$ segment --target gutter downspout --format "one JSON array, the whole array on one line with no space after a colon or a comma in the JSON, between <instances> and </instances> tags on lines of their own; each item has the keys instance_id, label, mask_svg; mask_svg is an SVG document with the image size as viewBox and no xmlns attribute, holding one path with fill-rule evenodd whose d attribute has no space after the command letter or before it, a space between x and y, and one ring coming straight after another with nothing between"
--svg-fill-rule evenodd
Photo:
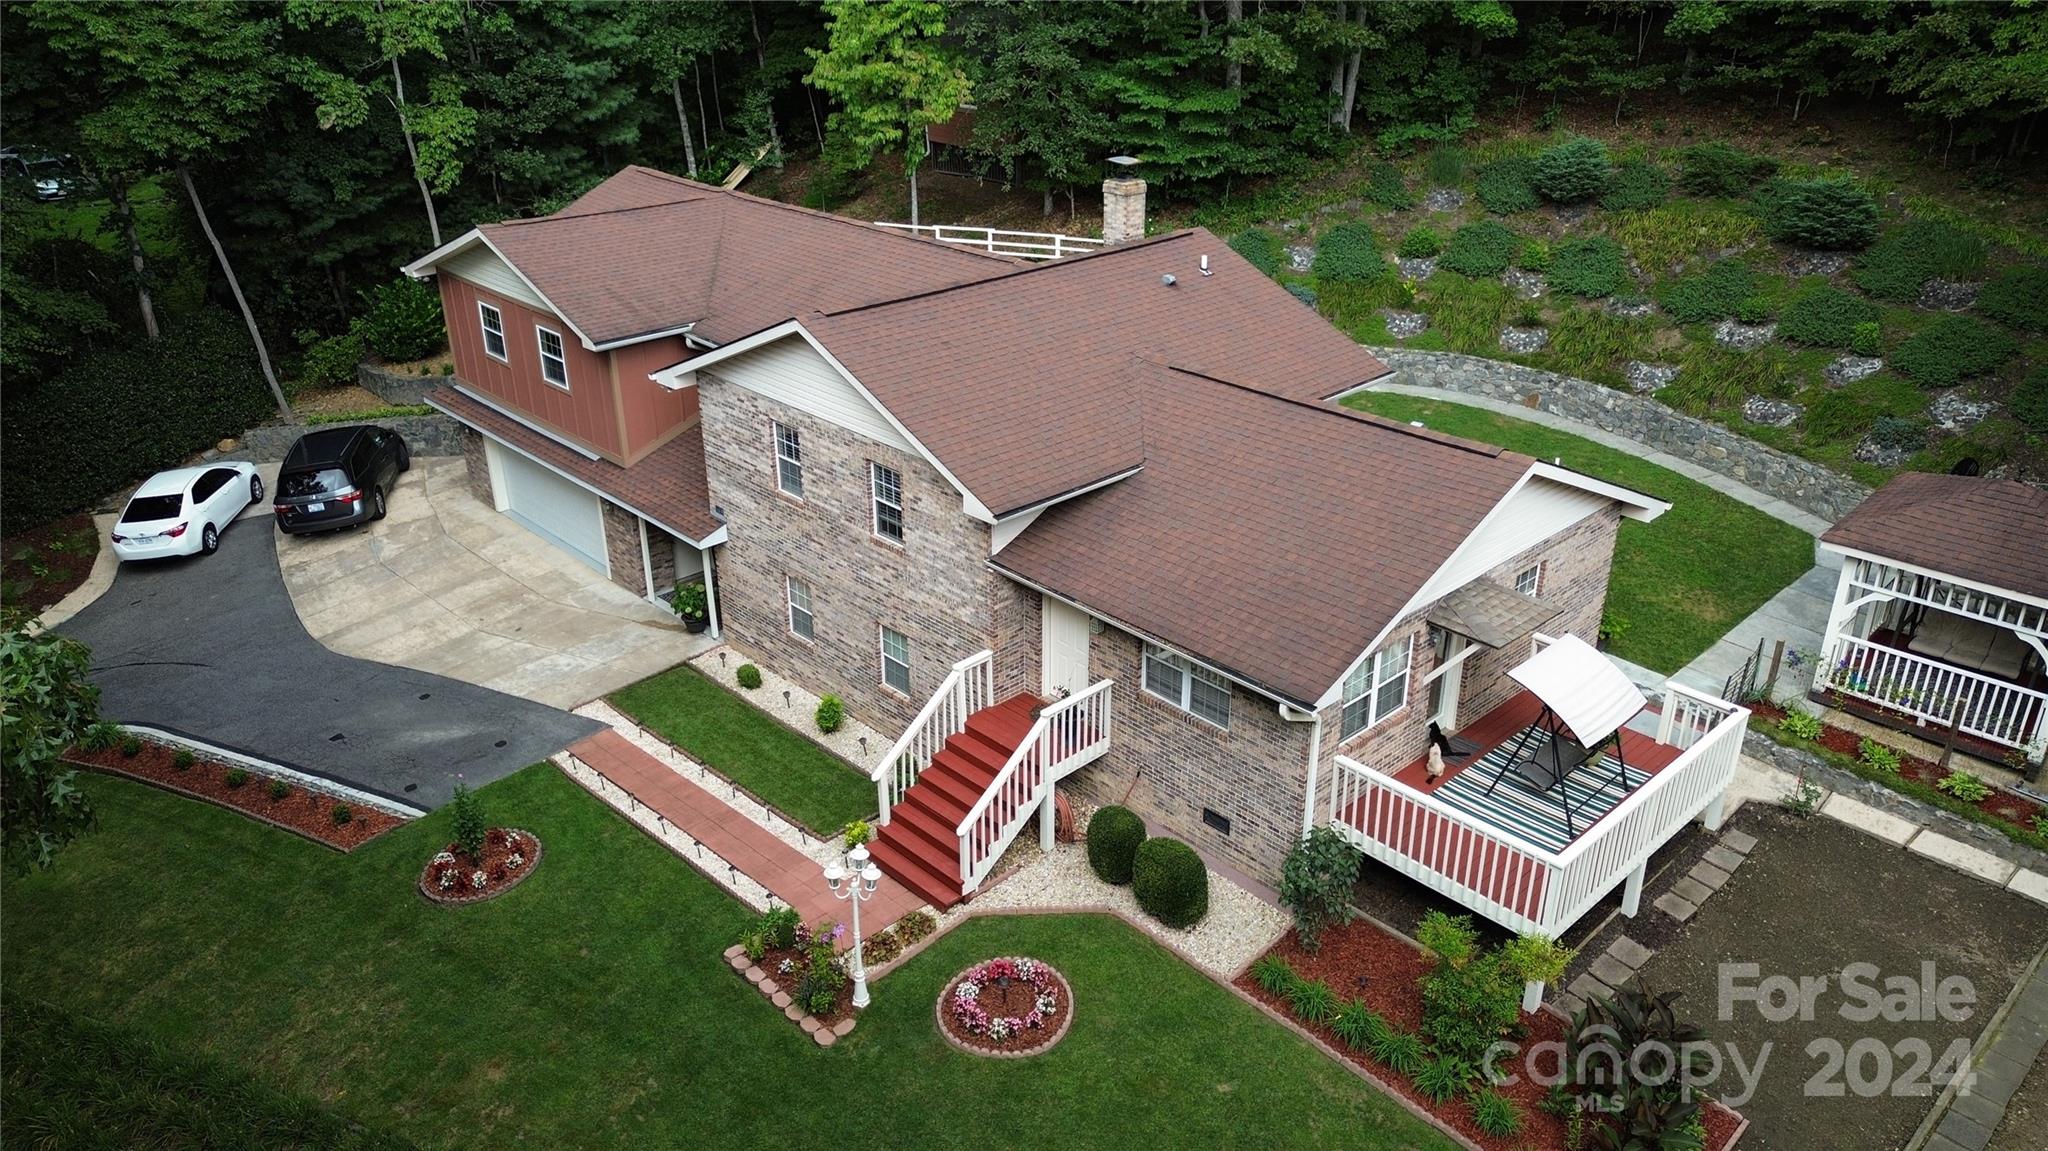
<instances>
[{"instance_id":1,"label":"gutter downspout","mask_svg":"<svg viewBox=\"0 0 2048 1151\"><path fill-rule=\"evenodd\" d=\"M710 547L701 547L702 564L706 593L709 623L709 632L713 639L722 639L722 632L714 576L714 549Z\"/></svg>"},{"instance_id":2,"label":"gutter downspout","mask_svg":"<svg viewBox=\"0 0 2048 1151\"><path fill-rule=\"evenodd\" d=\"M1278 714L1285 722L1310 723L1309 744L1306 767L1306 787L1301 832L1302 838L1306 839L1315 825L1315 800L1317 789L1322 717L1319 710L1304 718L1290 704L1282 703L1277 705Z\"/></svg>"}]
</instances>

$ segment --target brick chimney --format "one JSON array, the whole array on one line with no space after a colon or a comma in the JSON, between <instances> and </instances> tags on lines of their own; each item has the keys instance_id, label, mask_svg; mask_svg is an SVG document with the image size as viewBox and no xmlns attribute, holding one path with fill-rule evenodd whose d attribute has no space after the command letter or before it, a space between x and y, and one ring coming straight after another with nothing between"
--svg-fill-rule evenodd
<instances>
[{"instance_id":1,"label":"brick chimney","mask_svg":"<svg viewBox=\"0 0 2048 1151\"><path fill-rule=\"evenodd\" d=\"M1143 238L1146 230L1146 184L1144 180L1132 177L1111 177L1103 182L1103 239L1108 245Z\"/></svg>"}]
</instances>

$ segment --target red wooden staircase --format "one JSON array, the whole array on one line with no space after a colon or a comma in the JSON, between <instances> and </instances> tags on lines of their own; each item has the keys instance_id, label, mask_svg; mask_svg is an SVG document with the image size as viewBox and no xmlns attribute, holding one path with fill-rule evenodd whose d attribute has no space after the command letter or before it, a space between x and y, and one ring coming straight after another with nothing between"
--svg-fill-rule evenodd
<instances>
[{"instance_id":1,"label":"red wooden staircase","mask_svg":"<svg viewBox=\"0 0 2048 1151\"><path fill-rule=\"evenodd\" d=\"M889 813L890 821L869 845L872 858L882 871L942 910L963 899L958 827L1026 737L1034 723L1033 711L1044 702L1029 693L1022 693L969 715L965 731L951 735Z\"/></svg>"}]
</instances>

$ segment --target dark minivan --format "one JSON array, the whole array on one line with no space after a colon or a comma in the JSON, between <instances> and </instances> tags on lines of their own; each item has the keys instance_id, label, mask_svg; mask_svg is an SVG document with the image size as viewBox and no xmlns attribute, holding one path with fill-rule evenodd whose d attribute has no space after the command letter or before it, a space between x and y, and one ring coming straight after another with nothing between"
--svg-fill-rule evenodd
<instances>
[{"instance_id":1,"label":"dark minivan","mask_svg":"<svg viewBox=\"0 0 2048 1151\"><path fill-rule=\"evenodd\" d=\"M409 449L398 433L371 424L318 429L301 437L288 452L280 468L274 505L278 529L291 534L309 533L364 523L385 517L388 495L400 474L410 467Z\"/></svg>"}]
</instances>

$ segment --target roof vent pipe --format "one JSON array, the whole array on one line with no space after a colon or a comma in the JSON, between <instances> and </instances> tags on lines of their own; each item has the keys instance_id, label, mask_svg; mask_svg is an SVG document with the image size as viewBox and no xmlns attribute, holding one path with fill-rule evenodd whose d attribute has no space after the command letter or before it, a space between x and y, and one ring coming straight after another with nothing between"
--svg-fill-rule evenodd
<instances>
[{"instance_id":1,"label":"roof vent pipe","mask_svg":"<svg viewBox=\"0 0 2048 1151\"><path fill-rule=\"evenodd\" d=\"M1200 256L1200 271L1203 276L1209 276L1213 274L1210 264L1210 258L1206 253Z\"/></svg>"},{"instance_id":2,"label":"roof vent pipe","mask_svg":"<svg viewBox=\"0 0 2048 1151\"><path fill-rule=\"evenodd\" d=\"M1177 278L1171 274L1162 274L1161 281L1163 286L1171 287L1177 284Z\"/></svg>"},{"instance_id":3,"label":"roof vent pipe","mask_svg":"<svg viewBox=\"0 0 2048 1151\"><path fill-rule=\"evenodd\" d=\"M1143 180L1127 174L1139 161L1126 155L1108 158L1116 173L1103 182L1103 216L1102 235L1106 245L1144 238L1146 227L1146 184Z\"/></svg>"}]
</instances>

